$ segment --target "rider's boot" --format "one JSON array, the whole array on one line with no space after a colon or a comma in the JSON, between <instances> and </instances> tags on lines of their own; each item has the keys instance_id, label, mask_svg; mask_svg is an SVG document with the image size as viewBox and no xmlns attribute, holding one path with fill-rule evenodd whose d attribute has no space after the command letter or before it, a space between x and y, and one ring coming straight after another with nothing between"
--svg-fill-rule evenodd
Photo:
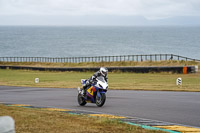
<instances>
[{"instance_id":1,"label":"rider's boot","mask_svg":"<svg viewBox=\"0 0 200 133\"><path fill-rule=\"evenodd\" d=\"M88 80L87 80L85 85L83 85L83 91L84 89L83 96L84 97L86 97L86 93L88 88L90 87L90 84Z\"/></svg>"}]
</instances>

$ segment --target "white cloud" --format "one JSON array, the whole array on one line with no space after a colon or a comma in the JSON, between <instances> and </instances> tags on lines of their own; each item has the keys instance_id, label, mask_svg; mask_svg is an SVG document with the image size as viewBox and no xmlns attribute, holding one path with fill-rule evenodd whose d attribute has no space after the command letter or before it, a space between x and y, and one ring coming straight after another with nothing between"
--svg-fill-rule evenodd
<instances>
[{"instance_id":1,"label":"white cloud","mask_svg":"<svg viewBox=\"0 0 200 133\"><path fill-rule=\"evenodd\" d=\"M0 0L0 15L67 15L105 15L109 15L132 16L143 16L148 19L155 19L171 17L178 16L199 16L200 12L200 0Z\"/></svg>"}]
</instances>

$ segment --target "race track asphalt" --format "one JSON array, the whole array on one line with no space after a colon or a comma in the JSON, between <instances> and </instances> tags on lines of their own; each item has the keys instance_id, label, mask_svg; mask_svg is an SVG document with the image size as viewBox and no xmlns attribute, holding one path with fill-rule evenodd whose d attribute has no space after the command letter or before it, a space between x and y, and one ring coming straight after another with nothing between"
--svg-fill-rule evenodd
<instances>
[{"instance_id":1,"label":"race track asphalt","mask_svg":"<svg viewBox=\"0 0 200 133\"><path fill-rule=\"evenodd\" d=\"M40 88L24 87L20 87L0 86L0 102L4 103L15 104L26 104L34 106L45 107L51 107L71 109L84 110L94 112L98 112L112 114L116 115L134 117L138 117L142 118L162 121L180 124L198 127L200 127L200 92L181 92L159 91L144 91L112 90L108 90L107 95L106 104L102 107L98 107L94 104L90 103L86 104L86 106L79 106L77 100L77 89L52 88Z\"/></svg>"}]
</instances>

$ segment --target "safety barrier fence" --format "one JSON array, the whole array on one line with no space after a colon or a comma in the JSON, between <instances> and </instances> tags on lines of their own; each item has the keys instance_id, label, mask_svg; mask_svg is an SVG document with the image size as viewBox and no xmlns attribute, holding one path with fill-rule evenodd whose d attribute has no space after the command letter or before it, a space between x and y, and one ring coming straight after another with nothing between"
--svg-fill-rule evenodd
<instances>
[{"instance_id":1,"label":"safety barrier fence","mask_svg":"<svg viewBox=\"0 0 200 133\"><path fill-rule=\"evenodd\" d=\"M200 60L190 58L182 56L171 54L151 54L147 55L130 55L112 56L104 56L86 57L59 57L55 58L47 57L0 57L0 62L41 62L58 63L73 63L90 62L113 62L130 61L140 62L145 61L162 61L173 60L177 60L182 61L180 60L189 61L197 61L199 62Z\"/></svg>"},{"instance_id":2,"label":"safety barrier fence","mask_svg":"<svg viewBox=\"0 0 200 133\"><path fill-rule=\"evenodd\" d=\"M197 73L198 71L198 66L153 66L155 67L150 66L148 67L107 67L109 71L110 72L114 71L129 72L141 73L158 72L164 72L181 73L185 73L183 74L192 73ZM22 70L31 70L48 71L74 71L83 72L90 71L94 72L99 70L99 67L78 67L80 68L72 67L70 68L66 67L62 68L58 67L59 68L51 67L38 67L20 66L0 66L0 69L5 69Z\"/></svg>"}]
</instances>

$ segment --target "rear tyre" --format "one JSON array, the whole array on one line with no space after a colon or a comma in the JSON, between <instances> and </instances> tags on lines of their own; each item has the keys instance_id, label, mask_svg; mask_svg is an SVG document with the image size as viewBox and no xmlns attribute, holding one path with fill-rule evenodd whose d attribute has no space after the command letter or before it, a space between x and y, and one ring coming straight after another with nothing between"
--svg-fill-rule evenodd
<instances>
[{"instance_id":1,"label":"rear tyre","mask_svg":"<svg viewBox=\"0 0 200 133\"><path fill-rule=\"evenodd\" d=\"M83 106L87 103L83 97L82 94L78 94L78 102L80 106Z\"/></svg>"},{"instance_id":2,"label":"rear tyre","mask_svg":"<svg viewBox=\"0 0 200 133\"><path fill-rule=\"evenodd\" d=\"M100 93L100 97L99 98L97 94L96 97L96 104L98 107L102 107L104 104L106 100L106 94L104 93Z\"/></svg>"}]
</instances>

